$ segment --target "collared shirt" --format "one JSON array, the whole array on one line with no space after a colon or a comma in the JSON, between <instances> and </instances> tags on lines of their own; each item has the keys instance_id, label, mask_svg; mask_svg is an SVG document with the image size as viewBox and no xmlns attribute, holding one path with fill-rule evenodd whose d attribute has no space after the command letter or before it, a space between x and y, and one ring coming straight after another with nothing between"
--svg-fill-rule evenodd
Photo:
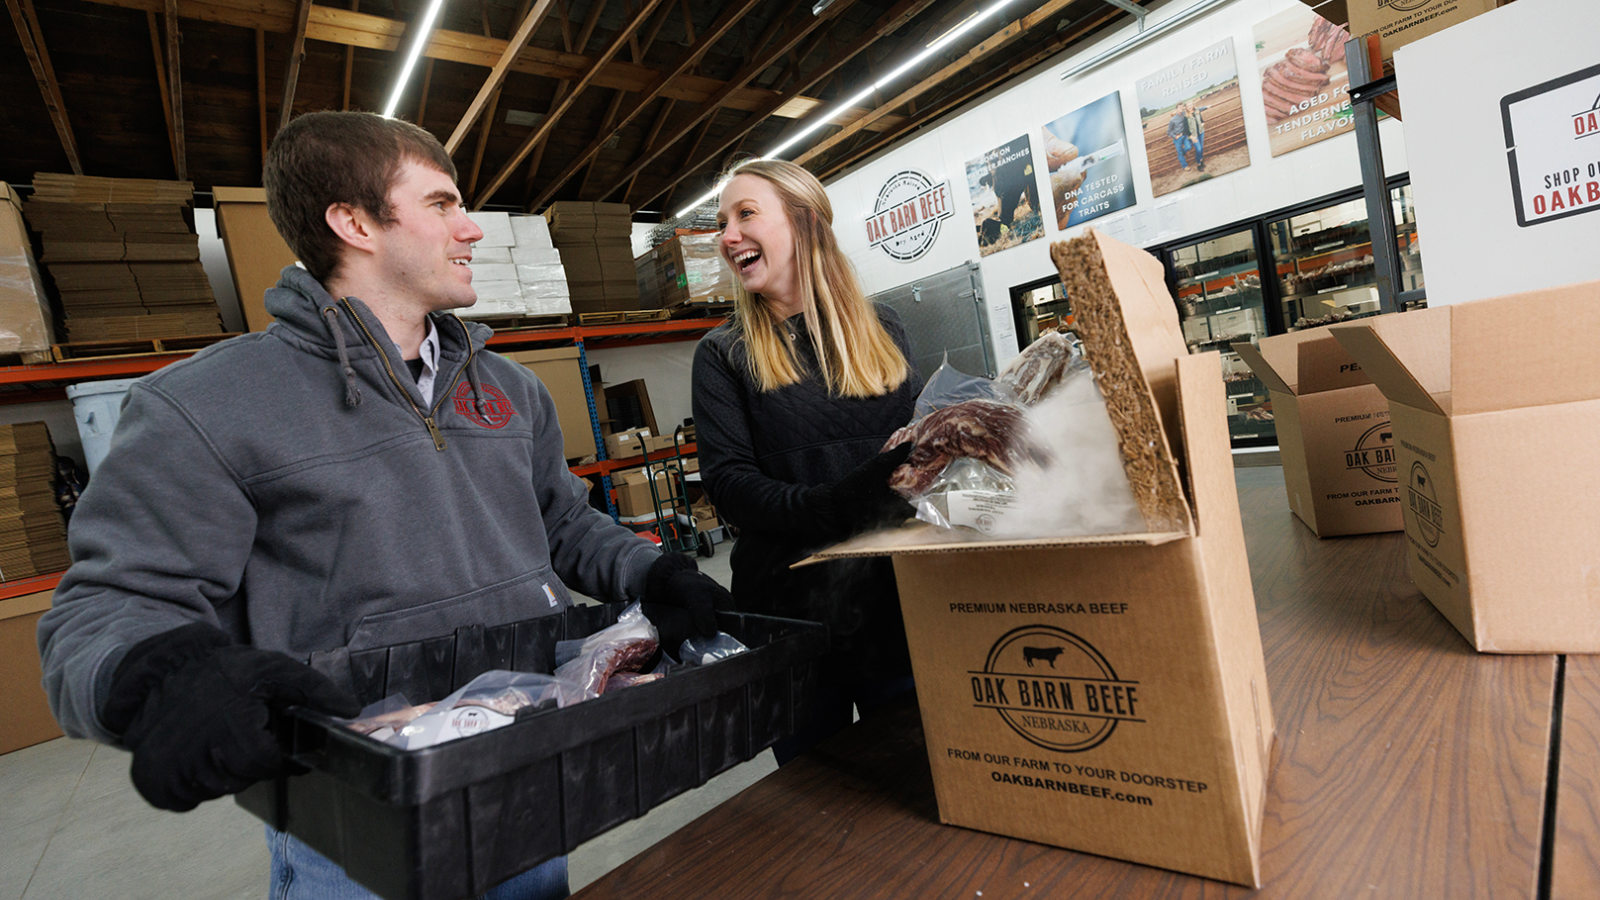
<instances>
[{"instance_id":1,"label":"collared shirt","mask_svg":"<svg viewBox=\"0 0 1600 900\"><path fill-rule=\"evenodd\" d=\"M422 364L422 371L416 380L425 405L432 405L434 386L440 355L440 344L437 330L432 318L428 316L426 336L420 346L420 357Z\"/></svg>"}]
</instances>

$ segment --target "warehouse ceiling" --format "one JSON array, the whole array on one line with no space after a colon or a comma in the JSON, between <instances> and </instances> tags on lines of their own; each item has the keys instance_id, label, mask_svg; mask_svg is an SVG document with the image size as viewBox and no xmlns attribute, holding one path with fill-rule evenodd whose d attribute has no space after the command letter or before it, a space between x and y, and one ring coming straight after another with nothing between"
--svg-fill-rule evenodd
<instances>
[{"instance_id":1,"label":"warehouse ceiling","mask_svg":"<svg viewBox=\"0 0 1600 900\"><path fill-rule=\"evenodd\" d=\"M626 202L646 219L699 198L732 159L760 154L858 92L987 5L987 0L448 0L395 114L426 126L451 148L470 204L538 211L557 199ZM263 150L289 110L382 109L408 49L407 24L422 17L423 0L69 0L6 0L13 26L0 37L0 179L26 186L37 172L190 180L199 188L260 185ZM1020 0L785 153L825 179L1109 27L1129 22L1143 0Z\"/></svg>"}]
</instances>

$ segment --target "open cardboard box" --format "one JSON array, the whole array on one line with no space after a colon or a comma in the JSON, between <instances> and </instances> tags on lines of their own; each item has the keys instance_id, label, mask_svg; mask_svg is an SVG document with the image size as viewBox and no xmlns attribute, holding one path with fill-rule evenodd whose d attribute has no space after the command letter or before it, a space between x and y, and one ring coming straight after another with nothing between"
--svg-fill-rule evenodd
<instances>
[{"instance_id":1,"label":"open cardboard box","mask_svg":"<svg viewBox=\"0 0 1600 900\"><path fill-rule=\"evenodd\" d=\"M61 736L62 732L51 714L42 685L42 671L37 646L36 632L38 620L51 605L53 589L0 600L0 755Z\"/></svg>"},{"instance_id":2,"label":"open cardboard box","mask_svg":"<svg viewBox=\"0 0 1600 900\"><path fill-rule=\"evenodd\" d=\"M997 542L921 524L860 536L808 559L892 555L942 822L1247 885L1259 885L1261 822L1274 728L1232 467L1218 354L1188 356L1158 262L1145 253L1093 232L1055 248L1099 384L1115 383L1112 417L1140 407L1139 423L1119 422L1126 464L1147 521L1165 524L1146 533ZM1149 453L1141 457L1125 441L1145 424Z\"/></svg>"},{"instance_id":3,"label":"open cardboard box","mask_svg":"<svg viewBox=\"0 0 1600 900\"><path fill-rule=\"evenodd\" d=\"M1388 398L1394 429L1397 466L1402 482L1408 570L1414 582L1447 619L1480 651L1541 653L1600 652L1600 376L1600 281L1335 325L1331 330Z\"/></svg>"},{"instance_id":4,"label":"open cardboard box","mask_svg":"<svg viewBox=\"0 0 1600 900\"><path fill-rule=\"evenodd\" d=\"M1381 391L1325 326L1262 339L1257 346L1244 341L1231 345L1269 389L1289 503L1292 513L1321 537L1401 530L1401 509L1388 407Z\"/></svg>"}]
</instances>

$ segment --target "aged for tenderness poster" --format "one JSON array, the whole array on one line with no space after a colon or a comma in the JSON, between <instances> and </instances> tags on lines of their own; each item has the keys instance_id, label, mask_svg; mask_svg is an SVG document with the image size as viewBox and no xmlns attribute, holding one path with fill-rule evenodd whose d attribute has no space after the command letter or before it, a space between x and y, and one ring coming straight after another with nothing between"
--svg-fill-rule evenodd
<instances>
[{"instance_id":1,"label":"aged for tenderness poster","mask_svg":"<svg viewBox=\"0 0 1600 900\"><path fill-rule=\"evenodd\" d=\"M1341 134L1352 133L1354 121L1343 49L1350 36L1344 27L1332 23L1303 6L1292 7L1256 25L1253 32L1271 153L1275 157Z\"/></svg>"},{"instance_id":2,"label":"aged for tenderness poster","mask_svg":"<svg viewBox=\"0 0 1600 900\"><path fill-rule=\"evenodd\" d=\"M1244 168L1250 163L1242 111L1236 59L1232 39L1224 39L1136 81L1136 90L1154 197L1159 196L1206 179Z\"/></svg>"}]
</instances>

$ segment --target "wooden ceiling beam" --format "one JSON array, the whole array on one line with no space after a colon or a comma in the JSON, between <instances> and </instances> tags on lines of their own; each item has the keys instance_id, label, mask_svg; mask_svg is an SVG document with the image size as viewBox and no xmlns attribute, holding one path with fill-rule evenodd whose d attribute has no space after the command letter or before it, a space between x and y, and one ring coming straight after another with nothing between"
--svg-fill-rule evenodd
<instances>
[{"instance_id":1,"label":"wooden ceiling beam","mask_svg":"<svg viewBox=\"0 0 1600 900\"><path fill-rule=\"evenodd\" d=\"M292 118L293 101L296 90L299 73L305 54L305 45L310 13L313 5L310 0L298 0L295 24L291 33L291 41L285 74L278 129L282 130Z\"/></svg>"},{"instance_id":2,"label":"wooden ceiling beam","mask_svg":"<svg viewBox=\"0 0 1600 900\"><path fill-rule=\"evenodd\" d=\"M741 18L762 2L762 0L743 0L738 4L725 7L707 31L703 32L674 70L662 74L655 84L642 94L613 130L623 128L661 95L667 84L699 63L709 49L726 35ZM561 187L584 165L590 162L601 151L610 132L603 128L601 133L570 162L527 206L532 211L539 211ZM662 121L658 120L657 131Z\"/></svg>"},{"instance_id":3,"label":"wooden ceiling beam","mask_svg":"<svg viewBox=\"0 0 1600 900\"><path fill-rule=\"evenodd\" d=\"M943 99L914 118L906 118L901 126L881 132L869 144L835 161L830 161L817 175L819 179L825 179L891 145L918 124L934 121L1055 55L1092 32L1110 23L1121 20L1123 14L1119 8L1111 7L1087 17L1070 28L1060 32L1037 50L950 96Z\"/></svg>"},{"instance_id":4,"label":"wooden ceiling beam","mask_svg":"<svg viewBox=\"0 0 1600 900\"><path fill-rule=\"evenodd\" d=\"M590 7L585 21L575 42L570 33L570 25L563 19L562 41L564 50L569 53L580 53L586 49L608 0L594 0ZM522 193L525 197L532 194L547 145L541 141L535 149L525 168L524 182L522 186ZM552 94L552 107L560 102L572 85L571 78L558 81Z\"/></svg>"},{"instance_id":5,"label":"wooden ceiling beam","mask_svg":"<svg viewBox=\"0 0 1600 900\"><path fill-rule=\"evenodd\" d=\"M180 53L180 39L176 0L166 0L165 24L166 53L165 66L167 74L165 87L170 97L170 140L175 163L176 178L181 181L188 181L186 157L184 117L182 102L182 79Z\"/></svg>"},{"instance_id":6,"label":"wooden ceiling beam","mask_svg":"<svg viewBox=\"0 0 1600 900\"><path fill-rule=\"evenodd\" d=\"M821 15L805 19L737 73L716 93L704 100L689 117L654 145L642 151L635 163L601 194L602 199L616 191L653 162L663 152L687 135L722 106L722 101L735 90L743 87L758 74L780 59L816 29L833 21L846 3L841 0L824 10ZM808 0L799 0L779 17L785 20L791 19L794 11L803 7ZM931 2L931 0L903 0L903 2Z\"/></svg>"},{"instance_id":7,"label":"wooden ceiling beam","mask_svg":"<svg viewBox=\"0 0 1600 900\"><path fill-rule=\"evenodd\" d=\"M350 110L351 85L355 47L351 45L345 45L344 62L342 85L342 91L341 110L346 111ZM359 0L351 0L351 11L359 11Z\"/></svg>"},{"instance_id":8,"label":"wooden ceiling beam","mask_svg":"<svg viewBox=\"0 0 1600 900\"><path fill-rule=\"evenodd\" d=\"M1009 44L1031 29L1051 20L1078 0L1050 0L1032 12L1006 23L956 59L906 89L794 158L793 162L803 165L817 158L842 142L857 134L892 111L905 105L968 69L975 63Z\"/></svg>"},{"instance_id":9,"label":"wooden ceiling beam","mask_svg":"<svg viewBox=\"0 0 1600 900\"><path fill-rule=\"evenodd\" d=\"M484 154L489 141L503 86L494 91L481 118L481 125L468 180L463 193L467 196L473 195L475 190ZM515 20L521 22L526 19L534 0L523 0ZM487 0L484 0L484 14L483 29L486 36L491 35L491 30L487 10ZM557 4L564 21L565 2Z\"/></svg>"},{"instance_id":10,"label":"wooden ceiling beam","mask_svg":"<svg viewBox=\"0 0 1600 900\"><path fill-rule=\"evenodd\" d=\"M83 171L75 139L37 17L31 0L5 0L17 32L20 43L32 69L45 106L55 128L73 174L82 175Z\"/></svg>"},{"instance_id":11,"label":"wooden ceiling beam","mask_svg":"<svg viewBox=\"0 0 1600 900\"><path fill-rule=\"evenodd\" d=\"M643 0L639 11L613 38L612 42L596 61L595 69L577 81L564 97L551 108L533 132L474 202L474 209L481 209L489 197L505 183L532 151L535 145L541 143L581 94L593 81L600 68L604 66L627 44L628 40L647 20L663 0Z\"/></svg>"},{"instance_id":12,"label":"wooden ceiling beam","mask_svg":"<svg viewBox=\"0 0 1600 900\"><path fill-rule=\"evenodd\" d=\"M447 152L453 154L459 147L471 127L489 104L492 97L497 99L499 90L513 63L527 45L538 26L542 23L554 0L538 0L522 19L517 30L507 45L500 58L491 69L490 73L444 145Z\"/></svg>"},{"instance_id":13,"label":"wooden ceiling beam","mask_svg":"<svg viewBox=\"0 0 1600 900\"><path fill-rule=\"evenodd\" d=\"M177 134L174 127L172 100L169 90L162 46L163 39L162 30L155 13L146 11L147 28L150 36L158 93L162 104L163 118L168 134L174 172L178 172L180 168Z\"/></svg>"},{"instance_id":14,"label":"wooden ceiling beam","mask_svg":"<svg viewBox=\"0 0 1600 900\"><path fill-rule=\"evenodd\" d=\"M254 30L255 42L257 86L257 105L261 163L263 170L268 149L269 137L267 115L267 89L266 66L265 32L259 28Z\"/></svg>"},{"instance_id":15,"label":"wooden ceiling beam","mask_svg":"<svg viewBox=\"0 0 1600 900\"><path fill-rule=\"evenodd\" d=\"M646 204L660 196L691 175L703 170L707 165L716 161L725 150L740 141L792 98L797 97L882 38L894 32L928 8L935 0L902 0L879 18L874 25L809 73L793 93L778 98L767 108L747 117L741 125L718 146L708 153L678 170L678 174L660 186L655 193L642 201Z\"/></svg>"},{"instance_id":16,"label":"wooden ceiling beam","mask_svg":"<svg viewBox=\"0 0 1600 900\"><path fill-rule=\"evenodd\" d=\"M543 77L572 80L592 75L594 86L636 92L646 90L662 73L647 66L616 59L602 66L592 57L530 45L514 61L511 71ZM312 4L305 37L342 46L392 51L400 47L407 23L364 13ZM296 0L231 0L242 5L229 5L221 0L179 0L179 17L288 34L295 28ZM505 50L507 40L436 28L422 56L492 69ZM700 102L722 90L724 81L685 73L669 83L662 94L678 101ZM767 108L777 92L748 85L724 96L720 105L749 112ZM819 99L796 96L772 115L788 118L802 117L822 103ZM138 10L162 12L165 0L86 0L91 3Z\"/></svg>"}]
</instances>

